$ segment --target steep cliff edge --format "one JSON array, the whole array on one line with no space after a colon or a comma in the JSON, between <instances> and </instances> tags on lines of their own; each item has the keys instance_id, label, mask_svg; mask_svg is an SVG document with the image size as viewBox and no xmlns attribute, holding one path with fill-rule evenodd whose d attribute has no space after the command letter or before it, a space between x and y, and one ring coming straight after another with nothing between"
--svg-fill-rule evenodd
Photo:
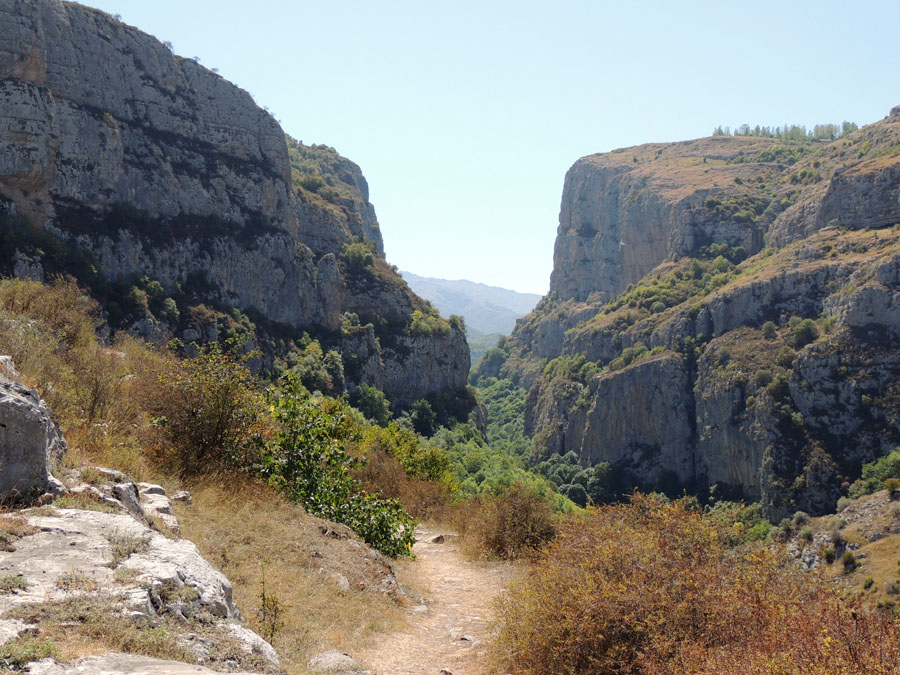
<instances>
[{"instance_id":1,"label":"steep cliff edge","mask_svg":"<svg viewBox=\"0 0 900 675\"><path fill-rule=\"evenodd\" d=\"M369 316L374 336L391 338L395 348L382 350L374 340L368 371L379 373L389 399L403 404L429 394L464 387L469 362L464 335L456 325L425 335L409 331L415 311L430 311L384 261L383 242L360 168L325 146L307 146L287 138L277 122L245 92L192 60L178 57L157 40L97 10L56 0L0 0L0 181L0 211L4 211L4 267L22 277L69 271L107 297L111 320L155 339L217 337L248 323L241 313L254 317L250 339L263 347L270 363L291 350L291 336L303 329L328 336L329 343L347 353L341 333L345 313ZM419 354L443 353L441 363L422 371ZM242 310L232 322L229 308Z\"/></svg>"},{"instance_id":2,"label":"steep cliff edge","mask_svg":"<svg viewBox=\"0 0 900 675\"><path fill-rule=\"evenodd\" d=\"M504 344L504 364L494 357L489 374L510 377L528 390L525 425L536 461L573 451L583 466L609 462L619 491L635 487L704 491L715 484L722 493L761 500L770 518L801 509L820 514L832 509L845 483L858 477L860 466L900 444L900 257L900 206L900 108L886 118L834 142L794 142L762 137L720 137L626 149L580 159L566 175L550 292Z\"/></svg>"}]
</instances>

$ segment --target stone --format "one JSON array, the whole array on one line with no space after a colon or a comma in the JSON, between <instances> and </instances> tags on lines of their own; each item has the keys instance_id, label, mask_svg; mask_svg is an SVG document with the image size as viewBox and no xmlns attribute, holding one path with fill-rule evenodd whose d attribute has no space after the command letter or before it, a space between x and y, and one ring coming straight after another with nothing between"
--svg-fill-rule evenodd
<instances>
[{"instance_id":1,"label":"stone","mask_svg":"<svg viewBox=\"0 0 900 675\"><path fill-rule=\"evenodd\" d=\"M49 409L35 391L0 375L0 479L0 498L29 498L50 491L60 491L62 486L51 474L61 459L66 447L65 441Z\"/></svg>"},{"instance_id":2,"label":"stone","mask_svg":"<svg viewBox=\"0 0 900 675\"><path fill-rule=\"evenodd\" d=\"M437 535L432 537L427 540L427 543L434 544L443 544L445 540L444 536L442 535Z\"/></svg>"},{"instance_id":3,"label":"stone","mask_svg":"<svg viewBox=\"0 0 900 675\"><path fill-rule=\"evenodd\" d=\"M136 484L131 481L114 484L112 488L112 496L116 499L133 515L141 518L144 514Z\"/></svg>"},{"instance_id":4,"label":"stone","mask_svg":"<svg viewBox=\"0 0 900 675\"><path fill-rule=\"evenodd\" d=\"M357 672L359 669L357 662L348 654L340 652L336 650L328 650L309 659L307 666L312 672L331 673L336 673Z\"/></svg>"},{"instance_id":5,"label":"stone","mask_svg":"<svg viewBox=\"0 0 900 675\"><path fill-rule=\"evenodd\" d=\"M350 591L350 585L348 579L342 574L336 571L323 568L319 568L319 573L329 578L337 587L340 592L345 593Z\"/></svg>"},{"instance_id":6,"label":"stone","mask_svg":"<svg viewBox=\"0 0 900 675\"><path fill-rule=\"evenodd\" d=\"M230 632L233 637L237 639L241 647L247 654L257 653L273 665L278 666L280 661L277 653L271 645L257 634L251 630L245 627L235 623L230 623L225 625L226 629Z\"/></svg>"},{"instance_id":7,"label":"stone","mask_svg":"<svg viewBox=\"0 0 900 675\"><path fill-rule=\"evenodd\" d=\"M0 375L1 375L11 380L18 381L20 380L21 376L11 356L7 355L0 355Z\"/></svg>"},{"instance_id":8,"label":"stone","mask_svg":"<svg viewBox=\"0 0 900 675\"><path fill-rule=\"evenodd\" d=\"M192 503L192 496L190 492L186 490L181 490L172 494L171 499L173 501L183 502L188 504Z\"/></svg>"},{"instance_id":9,"label":"stone","mask_svg":"<svg viewBox=\"0 0 900 675\"><path fill-rule=\"evenodd\" d=\"M118 470L104 467L93 467L97 474L106 479L115 483L124 483L130 480L126 474Z\"/></svg>"},{"instance_id":10,"label":"stone","mask_svg":"<svg viewBox=\"0 0 900 675\"><path fill-rule=\"evenodd\" d=\"M164 675L188 675L218 672L201 666L122 653L107 654L83 657L63 664L58 663L50 659L45 659L28 664L25 672L34 675ZM232 671L238 675L252 675L244 671Z\"/></svg>"}]
</instances>

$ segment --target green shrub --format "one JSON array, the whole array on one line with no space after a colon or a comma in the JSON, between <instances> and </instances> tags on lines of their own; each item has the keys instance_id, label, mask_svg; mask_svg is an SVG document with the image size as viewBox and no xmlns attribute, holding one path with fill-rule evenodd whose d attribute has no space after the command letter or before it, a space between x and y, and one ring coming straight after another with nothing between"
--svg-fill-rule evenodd
<instances>
[{"instance_id":1,"label":"green shrub","mask_svg":"<svg viewBox=\"0 0 900 675\"><path fill-rule=\"evenodd\" d=\"M324 399L317 401L308 398L298 376L290 372L285 375L280 396L270 392L270 402L276 426L276 431L263 450L259 470L268 481L315 515L345 524L360 535L367 543L389 556L408 555L414 542L414 521L405 513L397 500L380 498L363 492L359 483L351 475L351 470L359 466L363 460L347 454L346 443L359 439L359 431L350 413L349 406L340 399Z\"/></svg>"},{"instance_id":2,"label":"green shrub","mask_svg":"<svg viewBox=\"0 0 900 675\"><path fill-rule=\"evenodd\" d=\"M845 551L842 556L841 561L843 568L844 573L851 573L856 569L857 565L857 561L855 555L850 551Z\"/></svg>"},{"instance_id":3,"label":"green shrub","mask_svg":"<svg viewBox=\"0 0 900 675\"><path fill-rule=\"evenodd\" d=\"M900 447L890 453L862 466L861 477L850 486L849 495L854 498L873 493L878 490L887 488L885 481L892 478L900 480Z\"/></svg>"},{"instance_id":4,"label":"green shrub","mask_svg":"<svg viewBox=\"0 0 900 675\"><path fill-rule=\"evenodd\" d=\"M822 550L822 555L826 563L830 564L834 563L836 556L835 550L831 547L827 547Z\"/></svg>"},{"instance_id":5,"label":"green shrub","mask_svg":"<svg viewBox=\"0 0 900 675\"><path fill-rule=\"evenodd\" d=\"M375 262L374 252L369 244L360 242L356 242L346 246L340 255L340 259L345 265L349 273L354 275L375 276L374 260Z\"/></svg>"},{"instance_id":6,"label":"green shrub","mask_svg":"<svg viewBox=\"0 0 900 675\"><path fill-rule=\"evenodd\" d=\"M815 322L811 319L802 319L796 326L792 326L791 333L791 344L796 349L800 349L816 340L820 336Z\"/></svg>"},{"instance_id":7,"label":"green shrub","mask_svg":"<svg viewBox=\"0 0 900 675\"><path fill-rule=\"evenodd\" d=\"M763 324L762 328L762 332L765 339L770 340L774 340L777 336L777 326L773 321L768 321Z\"/></svg>"},{"instance_id":8,"label":"green shrub","mask_svg":"<svg viewBox=\"0 0 900 675\"><path fill-rule=\"evenodd\" d=\"M361 383L351 398L351 404L359 410L369 420L380 426L384 427L388 425L392 418L391 410L389 401L382 391L366 383Z\"/></svg>"},{"instance_id":9,"label":"green shrub","mask_svg":"<svg viewBox=\"0 0 900 675\"><path fill-rule=\"evenodd\" d=\"M777 365L781 366L783 368L790 369L793 367L793 363L796 357L796 352L788 346L784 346L778 353L775 360Z\"/></svg>"},{"instance_id":10,"label":"green shrub","mask_svg":"<svg viewBox=\"0 0 900 675\"><path fill-rule=\"evenodd\" d=\"M893 500L897 500L900 495L900 478L891 477L885 480L884 483L884 489L889 493L889 497Z\"/></svg>"}]
</instances>

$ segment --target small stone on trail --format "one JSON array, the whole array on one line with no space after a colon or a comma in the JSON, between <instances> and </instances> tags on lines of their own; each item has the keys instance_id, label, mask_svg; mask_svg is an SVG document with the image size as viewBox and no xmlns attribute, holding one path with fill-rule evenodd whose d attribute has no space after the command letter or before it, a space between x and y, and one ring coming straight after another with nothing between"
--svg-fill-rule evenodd
<instances>
[{"instance_id":1,"label":"small stone on trail","mask_svg":"<svg viewBox=\"0 0 900 675\"><path fill-rule=\"evenodd\" d=\"M181 490L176 492L171 496L171 500L174 501L184 502L189 504L192 503L192 496L190 492L186 490Z\"/></svg>"},{"instance_id":2,"label":"small stone on trail","mask_svg":"<svg viewBox=\"0 0 900 675\"><path fill-rule=\"evenodd\" d=\"M335 673L358 672L358 664L350 655L334 650L329 650L310 659L307 665L309 669L315 672Z\"/></svg>"},{"instance_id":3,"label":"small stone on trail","mask_svg":"<svg viewBox=\"0 0 900 675\"><path fill-rule=\"evenodd\" d=\"M428 539L428 543L435 544L443 544L445 540L444 536L442 535L437 535Z\"/></svg>"}]
</instances>

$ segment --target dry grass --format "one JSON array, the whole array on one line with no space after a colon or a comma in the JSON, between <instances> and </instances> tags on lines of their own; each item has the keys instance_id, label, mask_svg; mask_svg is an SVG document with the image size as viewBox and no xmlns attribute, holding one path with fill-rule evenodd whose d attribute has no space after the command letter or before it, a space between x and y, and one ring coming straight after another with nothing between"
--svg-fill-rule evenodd
<instances>
[{"instance_id":1,"label":"dry grass","mask_svg":"<svg viewBox=\"0 0 900 675\"><path fill-rule=\"evenodd\" d=\"M836 585L852 594L860 595L872 603L894 608L900 599L900 502L888 500L886 492L881 491L852 501L844 516L860 509L864 514L857 520L851 515L851 522L839 531L844 541L859 546L853 551L858 563L854 570L846 572L839 561L824 567L826 575L832 579ZM810 524L814 532L828 532L830 516L812 519Z\"/></svg>"},{"instance_id":2,"label":"dry grass","mask_svg":"<svg viewBox=\"0 0 900 675\"><path fill-rule=\"evenodd\" d=\"M534 558L540 551L556 534L557 518L552 512L549 502L525 485L514 484L499 495L485 494L456 505L451 515L451 524L461 537L463 550L470 558L510 560Z\"/></svg>"},{"instance_id":3,"label":"dry grass","mask_svg":"<svg viewBox=\"0 0 900 675\"><path fill-rule=\"evenodd\" d=\"M636 495L629 505L606 506L595 510L587 519L569 523L528 575L514 585L501 602L501 625L498 653L506 669L519 673L573 672L607 674L762 673L895 673L900 650L900 623L889 614L840 598L821 577L803 573L764 547L733 549L728 544L732 530L707 518L689 502L666 502L651 496Z\"/></svg>"},{"instance_id":4,"label":"dry grass","mask_svg":"<svg viewBox=\"0 0 900 675\"><path fill-rule=\"evenodd\" d=\"M383 450L379 450L365 455L367 464L353 472L356 477L367 491L381 494L382 497L398 499L407 513L417 520L444 521L450 519L452 495L449 484L412 477L407 474L398 460Z\"/></svg>"},{"instance_id":5,"label":"dry grass","mask_svg":"<svg viewBox=\"0 0 900 675\"><path fill-rule=\"evenodd\" d=\"M287 673L304 673L309 656L330 648L353 652L401 624L403 613L394 600L376 590L381 572L381 555L368 553L353 540L322 535L318 527L325 522L314 518L261 483L238 476L221 475L192 487L193 505L178 504L176 508L184 536L196 543L202 554L222 571L234 584L234 598L252 626L260 608L260 582L264 571L267 591L274 594L284 607L283 626L273 641ZM338 572L348 579L351 589L343 594L327 573L320 572L319 568ZM343 532L331 524L332 531Z\"/></svg>"},{"instance_id":6,"label":"dry grass","mask_svg":"<svg viewBox=\"0 0 900 675\"><path fill-rule=\"evenodd\" d=\"M142 481L153 474L152 465L144 451L152 434L152 426L144 405L149 389L156 386L157 374L170 357L164 353L152 350L127 335L117 338L112 348L99 344L94 331L98 324L98 307L72 281L60 280L51 285L19 280L0 281L0 352L12 355L26 385L36 388L51 408L65 435L69 449L65 460L71 467L87 462L119 469Z\"/></svg>"},{"instance_id":7,"label":"dry grass","mask_svg":"<svg viewBox=\"0 0 900 675\"><path fill-rule=\"evenodd\" d=\"M31 535L37 533L39 529L28 524L26 520L17 516L2 516L0 519L0 551L15 551L14 542L22 537Z\"/></svg>"}]
</instances>

